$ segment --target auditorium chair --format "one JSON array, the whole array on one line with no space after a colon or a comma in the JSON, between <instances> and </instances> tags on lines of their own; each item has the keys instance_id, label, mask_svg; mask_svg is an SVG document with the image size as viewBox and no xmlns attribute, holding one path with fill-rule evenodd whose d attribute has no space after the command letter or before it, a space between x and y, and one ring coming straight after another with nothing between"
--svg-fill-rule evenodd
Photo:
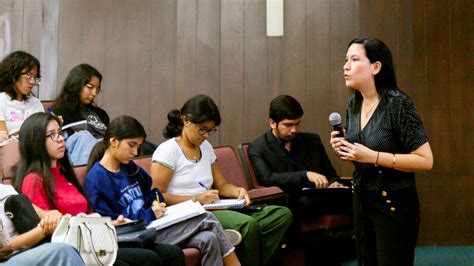
<instances>
[{"instance_id":1,"label":"auditorium chair","mask_svg":"<svg viewBox=\"0 0 474 266\"><path fill-rule=\"evenodd\" d=\"M246 189L253 204L268 204L287 205L287 195L279 188L275 186L269 187L254 187L251 181L250 181L245 173L241 163L236 152L232 146L223 146L214 148L217 159L217 162L224 176L228 182L240 187L242 187Z\"/></svg>"},{"instance_id":2,"label":"auditorium chair","mask_svg":"<svg viewBox=\"0 0 474 266\"><path fill-rule=\"evenodd\" d=\"M338 214L325 214L318 217L310 218L302 220L295 224L295 229L299 236L297 238L299 243L314 243L315 241L322 241L330 239L341 234L348 235L346 234L352 235L352 213L340 213ZM238 146L239 154L242 161L249 175L249 178L252 182L254 187L259 187L259 183L257 179L253 165L248 153L249 143L243 143Z\"/></svg>"}]
</instances>

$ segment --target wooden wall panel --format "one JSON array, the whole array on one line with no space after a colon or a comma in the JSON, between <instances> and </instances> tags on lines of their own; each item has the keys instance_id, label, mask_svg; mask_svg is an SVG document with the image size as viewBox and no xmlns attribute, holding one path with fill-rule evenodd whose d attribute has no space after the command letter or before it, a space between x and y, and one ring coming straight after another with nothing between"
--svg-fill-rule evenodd
<instances>
[{"instance_id":1,"label":"wooden wall panel","mask_svg":"<svg viewBox=\"0 0 474 266\"><path fill-rule=\"evenodd\" d=\"M430 115L424 119L429 136L430 143L433 143L432 148L435 161L431 174L435 176L436 183L432 187L432 191L437 208L435 213L437 222L435 225L438 228L442 228L449 224L451 219L453 209L450 197L454 193L452 184L452 180L443 177L451 175L452 163L451 158L455 155L449 141L452 137L451 133L452 123L449 110L451 109L450 103L451 95L446 93L446 88L450 88L449 79L451 73L450 64L450 49L449 38L450 34L449 27L449 9L449 1L445 0L428 1L425 6L426 18L426 57L427 71L426 77L428 81L429 97L427 101L427 112ZM438 240L444 243L450 236L450 232L445 230L438 230ZM442 41L443 38L449 41ZM442 103L443 108L440 108Z\"/></svg>"},{"instance_id":2,"label":"wooden wall panel","mask_svg":"<svg viewBox=\"0 0 474 266\"><path fill-rule=\"evenodd\" d=\"M122 74L128 75L127 98L127 104L126 113L138 119L147 130L150 124L150 116L152 104L149 100L151 93L150 89L151 71L151 63L150 59L151 49L151 0L137 2L131 0L128 4L128 12L127 16L128 20L128 40L127 38L128 52L126 55L127 63L129 67L127 72Z\"/></svg>"},{"instance_id":3,"label":"wooden wall panel","mask_svg":"<svg viewBox=\"0 0 474 266\"><path fill-rule=\"evenodd\" d=\"M11 41L10 52L17 50L23 49L23 33L24 15L23 17L24 9L24 0L9 0L11 1L6 1L2 3L4 8L3 12L7 13L10 20L10 25Z\"/></svg>"},{"instance_id":4,"label":"wooden wall panel","mask_svg":"<svg viewBox=\"0 0 474 266\"><path fill-rule=\"evenodd\" d=\"M305 111L303 128L309 130L316 128L320 129L318 131L324 143L331 129L327 120L322 114L329 114L333 111L331 106L327 104L331 97L332 90L344 89L342 88L332 88L330 79L331 71L329 67L321 67L331 65L331 47L330 43L331 33L330 27L331 23L331 0L322 0L318 1L307 1L306 6L306 73L306 88L305 99L307 99L304 110ZM321 119L314 119L314 117L321 117Z\"/></svg>"},{"instance_id":5,"label":"wooden wall panel","mask_svg":"<svg viewBox=\"0 0 474 266\"><path fill-rule=\"evenodd\" d=\"M197 0L177 0L177 41L175 73L175 86L174 105L179 109L191 96L195 95L196 90L196 66L197 18Z\"/></svg>"},{"instance_id":6,"label":"wooden wall panel","mask_svg":"<svg viewBox=\"0 0 474 266\"><path fill-rule=\"evenodd\" d=\"M220 0L199 0L197 6L196 53L196 88L194 94L204 94L209 96L215 101L218 106L220 105L219 101L220 87L219 89L220 79L220 15L221 5ZM220 131L210 137L209 140L213 145L218 145L219 141Z\"/></svg>"},{"instance_id":7,"label":"wooden wall panel","mask_svg":"<svg viewBox=\"0 0 474 266\"><path fill-rule=\"evenodd\" d=\"M295 0L290 2L285 1L284 16L285 27L284 32L284 38L282 38L282 46L280 51L282 55L281 80L281 86L279 94L289 94L296 98L304 108L307 107L305 98L306 86L306 32L306 16L301 14L305 14L306 4L306 0ZM267 106L271 99L269 99L266 104Z\"/></svg>"},{"instance_id":8,"label":"wooden wall panel","mask_svg":"<svg viewBox=\"0 0 474 266\"><path fill-rule=\"evenodd\" d=\"M105 60L104 81L102 85L104 90L101 94L102 100L101 105L108 113L111 118L126 113L128 98L128 74L129 69L128 60L128 20L126 19L129 13L128 8L129 1L123 0L111 0L107 2L106 34L105 41L106 45Z\"/></svg>"},{"instance_id":9,"label":"wooden wall panel","mask_svg":"<svg viewBox=\"0 0 474 266\"><path fill-rule=\"evenodd\" d=\"M150 127L147 133L150 140L157 142L163 141L162 131L168 122L167 117L167 113L174 108L180 108L181 106L175 105L173 101L175 84L174 74L175 64L176 40L176 1L172 0L161 0L157 1L152 1L152 16L151 63L151 87L150 104L151 108L150 117Z\"/></svg>"},{"instance_id":10,"label":"wooden wall panel","mask_svg":"<svg viewBox=\"0 0 474 266\"><path fill-rule=\"evenodd\" d=\"M267 121L269 117L264 115L268 113L268 103L267 99L268 87L268 66L267 41L265 23L266 25L266 5L264 0L257 0L253 1L244 1L244 54L244 99L245 107L243 115L245 116L244 133L242 137L242 142L247 142L252 140L263 133L268 127Z\"/></svg>"},{"instance_id":11,"label":"wooden wall panel","mask_svg":"<svg viewBox=\"0 0 474 266\"><path fill-rule=\"evenodd\" d=\"M62 1L60 5L59 30L59 38L58 69L58 79L56 84L58 93L61 89L64 81L71 69L82 61L82 43L83 29L82 24L83 14L85 6L83 5L81 0L72 0L70 1Z\"/></svg>"},{"instance_id":12,"label":"wooden wall panel","mask_svg":"<svg viewBox=\"0 0 474 266\"><path fill-rule=\"evenodd\" d=\"M220 110L222 121L220 128L220 140L222 144L236 144L242 142L246 125L248 121L245 115L238 115L245 113L244 102L244 5L244 0L224 0L221 2L220 43Z\"/></svg>"}]
</instances>

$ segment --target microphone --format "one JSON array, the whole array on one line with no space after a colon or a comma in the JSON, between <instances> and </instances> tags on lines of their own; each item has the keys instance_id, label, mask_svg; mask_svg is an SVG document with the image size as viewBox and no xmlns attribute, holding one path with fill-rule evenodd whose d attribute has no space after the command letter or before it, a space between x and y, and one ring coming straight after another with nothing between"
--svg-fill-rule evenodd
<instances>
[{"instance_id":1,"label":"microphone","mask_svg":"<svg viewBox=\"0 0 474 266\"><path fill-rule=\"evenodd\" d=\"M339 133L335 136L338 137L343 137L344 139L344 132L341 125L341 116L339 113L335 112L334 112L329 115L329 122L332 126L334 130L335 131L339 131Z\"/></svg>"}]
</instances>

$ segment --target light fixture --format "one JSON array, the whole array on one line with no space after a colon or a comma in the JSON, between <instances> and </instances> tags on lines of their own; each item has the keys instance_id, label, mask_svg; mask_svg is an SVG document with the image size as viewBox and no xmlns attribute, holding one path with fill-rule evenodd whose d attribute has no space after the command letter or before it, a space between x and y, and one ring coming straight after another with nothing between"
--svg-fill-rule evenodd
<instances>
[{"instance_id":1,"label":"light fixture","mask_svg":"<svg viewBox=\"0 0 474 266\"><path fill-rule=\"evenodd\" d=\"M266 13L267 31L267 35L268 37L277 36L283 36L284 31L283 12L284 4L283 0L266 0Z\"/></svg>"}]
</instances>

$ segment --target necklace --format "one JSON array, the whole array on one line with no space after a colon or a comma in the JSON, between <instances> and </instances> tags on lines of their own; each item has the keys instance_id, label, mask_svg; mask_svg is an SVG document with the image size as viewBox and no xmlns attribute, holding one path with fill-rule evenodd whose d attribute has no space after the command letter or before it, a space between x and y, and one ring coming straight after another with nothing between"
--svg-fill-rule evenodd
<instances>
[{"instance_id":1,"label":"necklace","mask_svg":"<svg viewBox=\"0 0 474 266\"><path fill-rule=\"evenodd\" d=\"M195 162L199 161L198 160L198 156L200 156L200 150L198 146L197 151L198 155L196 155L196 150L191 148L187 147L181 145L181 140L177 139L175 139L178 145L181 149L186 158Z\"/></svg>"},{"instance_id":2,"label":"necklace","mask_svg":"<svg viewBox=\"0 0 474 266\"><path fill-rule=\"evenodd\" d=\"M365 114L365 118L367 118L369 115L370 113L371 115L372 111L377 104L379 103L380 99L379 97L378 99L375 103L371 105L369 109Z\"/></svg>"}]
</instances>

